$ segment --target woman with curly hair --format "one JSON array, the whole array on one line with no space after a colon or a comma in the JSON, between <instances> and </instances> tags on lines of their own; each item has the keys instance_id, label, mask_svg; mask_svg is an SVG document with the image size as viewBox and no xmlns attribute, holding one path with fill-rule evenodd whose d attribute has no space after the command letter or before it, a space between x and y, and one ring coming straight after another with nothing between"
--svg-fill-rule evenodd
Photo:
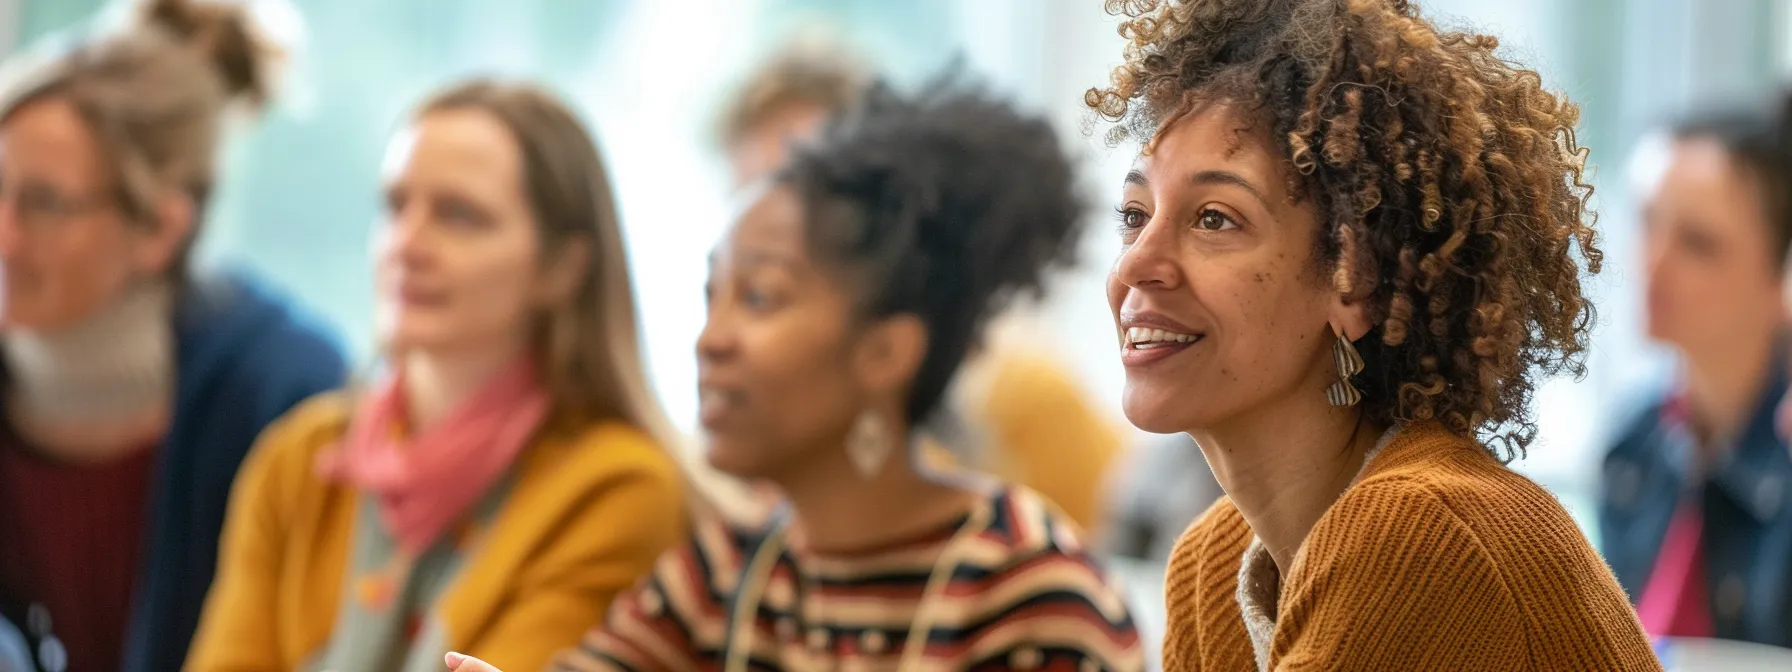
<instances>
[{"instance_id":1,"label":"woman with curly hair","mask_svg":"<svg viewBox=\"0 0 1792 672\"><path fill-rule=\"evenodd\" d=\"M1069 260L1079 238L1081 215L1069 163L1048 124L950 79L911 97L873 87L761 187L713 253L706 325L697 344L702 423L710 438L709 462L729 474L774 483L788 507L767 527L700 523L687 543L663 556L652 574L613 605L604 623L558 661L561 670L955 669L1142 670L1139 637L1122 599L1077 540L1073 525L1027 488L929 472L917 458L914 428L938 408L952 379L996 309L1015 294L1038 292L1046 270ZM456 672L491 670L478 660L450 653L446 662Z\"/></svg>"},{"instance_id":2,"label":"woman with curly hair","mask_svg":"<svg viewBox=\"0 0 1792 672\"><path fill-rule=\"evenodd\" d=\"M1504 466L1524 454L1537 432L1526 405L1541 375L1581 372L1593 312L1580 283L1601 264L1581 179L1586 152L1574 142L1575 105L1543 89L1538 75L1497 57L1494 37L1438 30L1411 3L1395 0L1250 0L1171 2L1113 1L1129 44L1109 87L1088 92L1089 107L1117 124L1110 139L1144 142L1117 213L1123 248L1108 285L1127 377L1123 411L1142 429L1193 435L1228 494L1183 534L1168 571L1165 669L1526 669L1631 670L1659 668L1621 588L1570 517L1548 492Z\"/></svg>"}]
</instances>

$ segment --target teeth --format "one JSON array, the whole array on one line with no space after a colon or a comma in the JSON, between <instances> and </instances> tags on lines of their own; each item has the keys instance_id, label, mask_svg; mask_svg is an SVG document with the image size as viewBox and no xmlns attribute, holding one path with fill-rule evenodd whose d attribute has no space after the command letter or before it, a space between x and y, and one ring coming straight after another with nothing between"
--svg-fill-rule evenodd
<instances>
[{"instance_id":1,"label":"teeth","mask_svg":"<svg viewBox=\"0 0 1792 672\"><path fill-rule=\"evenodd\" d=\"M1133 327L1127 330L1125 336L1127 344L1137 348L1144 348L1159 347L1175 343L1189 343L1197 340L1197 336L1190 334L1183 334L1156 329Z\"/></svg>"}]
</instances>

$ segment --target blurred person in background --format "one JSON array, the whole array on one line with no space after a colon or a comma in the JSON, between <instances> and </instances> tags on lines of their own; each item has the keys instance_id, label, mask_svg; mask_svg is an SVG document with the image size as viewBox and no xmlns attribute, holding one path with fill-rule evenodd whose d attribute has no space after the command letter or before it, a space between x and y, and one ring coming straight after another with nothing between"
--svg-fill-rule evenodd
<instances>
[{"instance_id":1,"label":"blurred person in background","mask_svg":"<svg viewBox=\"0 0 1792 672\"><path fill-rule=\"evenodd\" d=\"M1086 529L1098 525L1102 476L1122 448L1123 434L1095 408L1060 357L1041 345L1040 330L1023 328L1019 316L1010 315L991 329L989 346L980 348L965 362L965 370L926 431L930 439L922 449L929 461L962 463L1037 490ZM829 118L847 108L869 84L871 70L859 56L827 39L826 33L810 32L798 36L749 77L733 95L721 115L720 138L738 189L770 176L786 161L793 146L812 140Z\"/></svg>"},{"instance_id":2,"label":"blurred person in background","mask_svg":"<svg viewBox=\"0 0 1792 672\"><path fill-rule=\"evenodd\" d=\"M910 96L875 86L749 196L750 203L711 256L708 319L697 346L703 426L710 437L709 461L724 472L774 484L786 506L768 527L750 529L709 520L612 609L605 625L557 660L562 670L764 669L1141 669L1140 643L1124 602L1090 558L1071 523L1025 486L1000 484L969 472L943 474L926 468L916 449L916 428L935 411L991 316L1012 296L1039 292L1048 269L1071 262L1083 223L1070 166L1050 125L949 76ZM450 654L450 669L490 670L477 661Z\"/></svg>"},{"instance_id":3,"label":"blurred person in background","mask_svg":"<svg viewBox=\"0 0 1792 672\"><path fill-rule=\"evenodd\" d=\"M1544 374L1581 371L1593 312L1581 283L1600 263L1581 179L1586 154L1573 142L1577 106L1541 88L1540 77L1496 56L1494 37L1438 29L1405 1L1239 0L1193 3L1140 1L1108 5L1123 16L1124 63L1085 101L1115 126L1109 139L1142 143L1116 212L1122 249L1108 285L1126 380L1122 407L1141 430L1192 434L1227 494L1182 535L1168 567L1165 670L1661 669L1616 578L1553 495L1508 467L1536 438L1529 397Z\"/></svg>"},{"instance_id":4,"label":"blurred person in background","mask_svg":"<svg viewBox=\"0 0 1792 672\"><path fill-rule=\"evenodd\" d=\"M648 571L659 554L682 538L685 516L678 465L659 439L667 425L645 381L627 260L607 171L585 126L555 96L526 83L475 80L448 87L425 102L390 144L385 170L385 216L375 239L376 303L386 370L366 389L318 397L284 417L264 434L236 484L214 589L187 670L437 670L446 650L467 650L516 669L538 669L600 619L613 597Z\"/></svg>"},{"instance_id":5,"label":"blurred person in background","mask_svg":"<svg viewBox=\"0 0 1792 672\"><path fill-rule=\"evenodd\" d=\"M1736 106L1689 118L1672 127L1655 149L1662 166L1646 189L1644 212L1648 335L1678 351L1682 373L1667 395L1651 400L1621 434L1605 458L1599 516L1603 552L1634 602L1651 635L1732 639L1792 648L1792 456L1773 419L1787 387L1785 292L1780 278L1792 232L1792 155L1787 146L1785 109L1768 106Z\"/></svg>"},{"instance_id":6,"label":"blurred person in background","mask_svg":"<svg viewBox=\"0 0 1792 672\"><path fill-rule=\"evenodd\" d=\"M13 62L0 101L0 265L5 266L0 328L4 414L0 414L0 613L22 631L45 670L168 670L180 667L210 584L231 481L259 431L300 400L341 384L347 368L335 343L311 320L246 274L191 272L189 256L202 231L227 115L268 102L270 62L277 56L237 4L158 0L139 6L129 22L48 54L23 56Z\"/></svg>"}]
</instances>

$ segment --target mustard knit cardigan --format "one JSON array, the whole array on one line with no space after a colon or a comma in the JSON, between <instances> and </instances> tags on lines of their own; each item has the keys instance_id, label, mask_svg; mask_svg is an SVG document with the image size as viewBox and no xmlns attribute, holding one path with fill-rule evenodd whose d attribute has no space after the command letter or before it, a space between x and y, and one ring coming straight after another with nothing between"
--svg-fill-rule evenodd
<instances>
[{"instance_id":1,"label":"mustard knit cardigan","mask_svg":"<svg viewBox=\"0 0 1792 672\"><path fill-rule=\"evenodd\" d=\"M541 670L555 651L576 644L585 630L599 623L612 598L649 570L656 557L682 537L685 514L678 470L670 456L641 433L616 423L546 430L519 456L511 492L481 536L480 545L433 609L446 630L448 646L510 670ZM201 671L293 670L314 657L330 639L341 596L357 511L356 491L320 480L313 469L317 453L343 436L351 412L347 398L326 394L297 408L267 429L239 473L230 503L216 577L186 669Z\"/></svg>"},{"instance_id":2,"label":"mustard knit cardigan","mask_svg":"<svg viewBox=\"0 0 1792 672\"><path fill-rule=\"evenodd\" d=\"M1223 498L1180 537L1167 574L1168 633L1164 645L1164 669L1177 671L1304 670L1661 670L1628 600L1609 569L1551 494L1499 462L1477 443L1452 435L1434 423L1410 425L1370 460L1359 478L1315 525L1277 586L1271 562L1270 597L1255 621L1256 646L1241 607L1240 567L1254 534L1231 500Z\"/></svg>"}]
</instances>

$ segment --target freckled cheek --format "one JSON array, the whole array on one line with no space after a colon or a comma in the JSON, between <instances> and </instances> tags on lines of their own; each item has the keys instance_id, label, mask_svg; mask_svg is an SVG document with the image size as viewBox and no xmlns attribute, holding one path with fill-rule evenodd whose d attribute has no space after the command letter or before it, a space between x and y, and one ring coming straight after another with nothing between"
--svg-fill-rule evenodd
<instances>
[{"instance_id":1,"label":"freckled cheek","mask_svg":"<svg viewBox=\"0 0 1792 672\"><path fill-rule=\"evenodd\" d=\"M1295 275L1279 265L1267 265L1256 270L1232 269L1210 275L1199 293L1223 338L1226 362L1220 372L1226 379L1243 380L1254 372L1274 364L1289 344L1297 343L1306 334L1298 327L1304 314L1314 309L1310 289L1291 282Z\"/></svg>"}]
</instances>

